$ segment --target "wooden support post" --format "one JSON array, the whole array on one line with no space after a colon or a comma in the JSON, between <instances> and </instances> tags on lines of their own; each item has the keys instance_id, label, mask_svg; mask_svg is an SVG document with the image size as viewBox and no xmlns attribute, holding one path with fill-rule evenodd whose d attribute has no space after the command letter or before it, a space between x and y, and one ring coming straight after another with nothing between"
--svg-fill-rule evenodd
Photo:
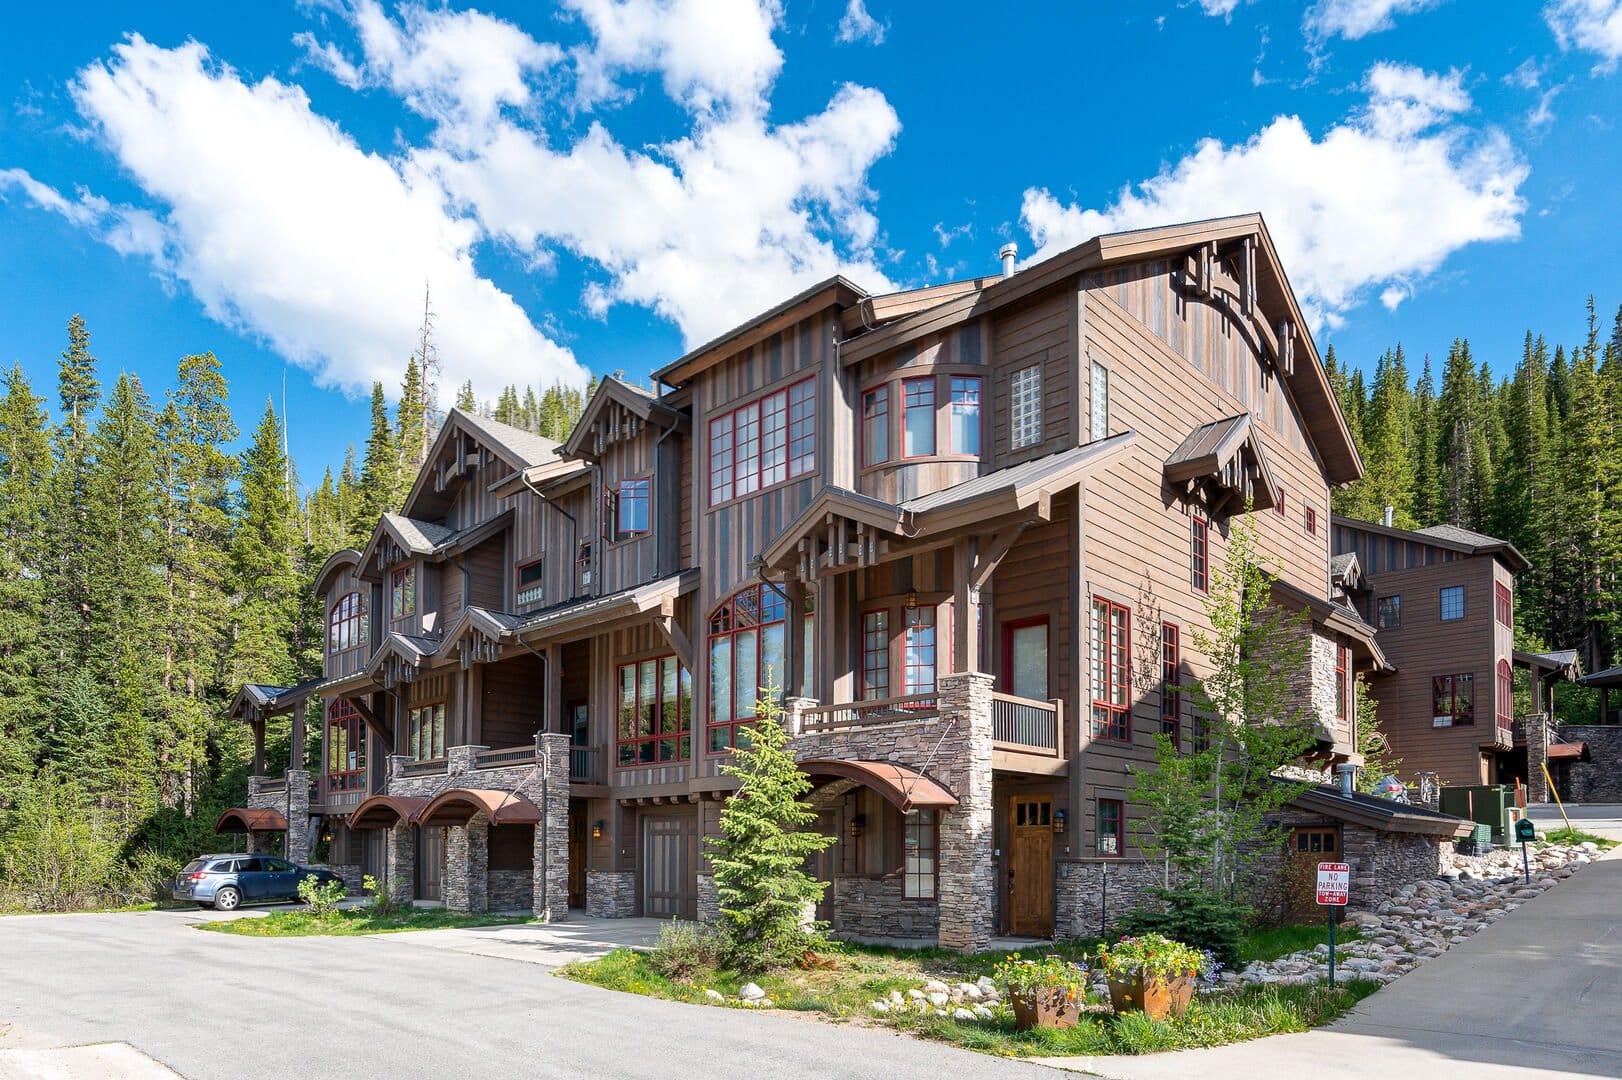
<instances>
[{"instance_id":1,"label":"wooden support post","mask_svg":"<svg viewBox=\"0 0 1622 1080\"><path fill-rule=\"evenodd\" d=\"M257 714L251 725L253 737L253 776L264 776L265 727L267 722L262 714Z\"/></svg>"},{"instance_id":2,"label":"wooden support post","mask_svg":"<svg viewBox=\"0 0 1622 1080\"><path fill-rule=\"evenodd\" d=\"M302 702L291 711L289 769L304 769L305 747L304 719L305 703Z\"/></svg>"},{"instance_id":3,"label":"wooden support post","mask_svg":"<svg viewBox=\"0 0 1622 1080\"><path fill-rule=\"evenodd\" d=\"M953 574L954 578L953 599L953 647L952 670L956 672L974 672L980 670L980 663L978 635L972 632L973 622L972 592L969 584L974 561L974 542L968 537L956 539L953 549Z\"/></svg>"},{"instance_id":4,"label":"wooden support post","mask_svg":"<svg viewBox=\"0 0 1622 1080\"><path fill-rule=\"evenodd\" d=\"M805 672L804 625L805 589L803 582L796 579L791 579L785 583L787 615L785 640L786 668L783 688L785 696L799 696L803 694L806 686Z\"/></svg>"}]
</instances>

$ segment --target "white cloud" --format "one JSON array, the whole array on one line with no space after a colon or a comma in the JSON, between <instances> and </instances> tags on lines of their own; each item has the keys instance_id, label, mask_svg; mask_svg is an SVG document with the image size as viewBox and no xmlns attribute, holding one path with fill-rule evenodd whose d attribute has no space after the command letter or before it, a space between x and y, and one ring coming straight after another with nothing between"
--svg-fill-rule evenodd
<instances>
[{"instance_id":1,"label":"white cloud","mask_svg":"<svg viewBox=\"0 0 1622 1080\"><path fill-rule=\"evenodd\" d=\"M836 40L841 43L856 43L865 41L875 45L883 44L888 28L887 23L880 23L867 10L863 0L849 0L846 9L838 24Z\"/></svg>"},{"instance_id":2,"label":"white cloud","mask_svg":"<svg viewBox=\"0 0 1622 1080\"><path fill-rule=\"evenodd\" d=\"M1261 210L1309 318L1334 326L1373 290L1389 307L1399 302L1453 253L1472 243L1517 238L1526 203L1517 191L1529 170L1500 131L1470 131L1452 118L1470 105L1453 74L1438 77L1382 64L1368 74L1369 103L1316 138L1296 116L1279 116L1246 142L1230 146L1211 138L1152 178L1121 190L1112 204L1101 210L1063 203L1045 188L1025 191L1020 217L1039 247L1033 259L1046 257L1101 233Z\"/></svg>"},{"instance_id":3,"label":"white cloud","mask_svg":"<svg viewBox=\"0 0 1622 1080\"><path fill-rule=\"evenodd\" d=\"M0 169L0 195L8 188L19 189L38 207L60 215L72 224L95 235L121 255L146 257L165 278L170 268L170 238L164 225L149 211L125 205L114 205L104 198L80 188L72 201L54 188L37 180L24 169Z\"/></svg>"},{"instance_id":4,"label":"white cloud","mask_svg":"<svg viewBox=\"0 0 1622 1080\"><path fill-rule=\"evenodd\" d=\"M251 86L195 42L165 50L137 36L114 49L111 62L86 67L72 87L77 106L122 166L153 200L166 206L160 233L168 241L169 270L189 287L213 319L265 340L279 353L315 371L321 383L358 391L377 378L394 384L420 318L424 281L432 282L439 347L451 382L470 379L487 394L521 374L524 380L584 379L570 352L539 332L513 299L475 272L470 253L477 228L444 212L444 192L361 149L333 123L313 113L303 90L268 77ZM126 242L140 250L142 234L131 224Z\"/></svg>"},{"instance_id":5,"label":"white cloud","mask_svg":"<svg viewBox=\"0 0 1622 1080\"><path fill-rule=\"evenodd\" d=\"M1244 0L1198 0L1200 8L1206 15L1220 17L1228 17Z\"/></svg>"},{"instance_id":6,"label":"white cloud","mask_svg":"<svg viewBox=\"0 0 1622 1080\"><path fill-rule=\"evenodd\" d=\"M1350 40L1360 39L1372 33L1390 29L1394 24L1394 16L1412 14L1435 6L1441 0L1319 0L1307 10L1303 20L1303 27L1308 37L1320 41L1338 36Z\"/></svg>"},{"instance_id":7,"label":"white cloud","mask_svg":"<svg viewBox=\"0 0 1622 1080\"><path fill-rule=\"evenodd\" d=\"M1562 49L1578 48L1598 54L1601 60L1594 70L1603 74L1614 70L1622 56L1622 0L1552 0L1544 10L1545 18Z\"/></svg>"}]
</instances>

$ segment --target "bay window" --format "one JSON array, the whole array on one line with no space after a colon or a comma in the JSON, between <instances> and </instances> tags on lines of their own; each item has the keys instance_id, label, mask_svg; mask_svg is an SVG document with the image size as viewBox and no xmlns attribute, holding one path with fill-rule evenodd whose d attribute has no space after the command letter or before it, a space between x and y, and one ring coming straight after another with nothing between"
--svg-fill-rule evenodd
<instances>
[{"instance_id":1,"label":"bay window","mask_svg":"<svg viewBox=\"0 0 1622 1080\"><path fill-rule=\"evenodd\" d=\"M862 399L862 460L865 467L889 461L888 436L888 386L879 386L864 393Z\"/></svg>"},{"instance_id":2,"label":"bay window","mask_svg":"<svg viewBox=\"0 0 1622 1080\"><path fill-rule=\"evenodd\" d=\"M950 449L953 454L978 456L981 452L980 413L982 380L978 377L950 376Z\"/></svg>"},{"instance_id":3,"label":"bay window","mask_svg":"<svg viewBox=\"0 0 1622 1080\"><path fill-rule=\"evenodd\" d=\"M935 382L933 376L910 379L902 381L904 407L903 424L903 457L918 457L934 455L936 446Z\"/></svg>"}]
</instances>

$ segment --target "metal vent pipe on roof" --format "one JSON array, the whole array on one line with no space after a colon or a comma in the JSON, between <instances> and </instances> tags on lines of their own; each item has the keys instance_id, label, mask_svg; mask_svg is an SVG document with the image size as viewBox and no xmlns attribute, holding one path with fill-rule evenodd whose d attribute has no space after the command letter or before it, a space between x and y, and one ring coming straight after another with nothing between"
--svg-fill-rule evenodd
<instances>
[{"instance_id":1,"label":"metal vent pipe on roof","mask_svg":"<svg viewBox=\"0 0 1622 1080\"><path fill-rule=\"evenodd\" d=\"M1010 242L1002 246L998 253L1002 263L1002 275L1005 279L1011 277L1015 272L1015 263L1018 251L1017 243Z\"/></svg>"},{"instance_id":2,"label":"metal vent pipe on roof","mask_svg":"<svg viewBox=\"0 0 1622 1080\"><path fill-rule=\"evenodd\" d=\"M1350 763L1342 763L1336 765L1334 769L1338 780L1341 793L1346 796L1351 796L1355 789L1355 778L1357 771L1357 767Z\"/></svg>"},{"instance_id":3,"label":"metal vent pipe on roof","mask_svg":"<svg viewBox=\"0 0 1622 1080\"><path fill-rule=\"evenodd\" d=\"M1394 506L1388 505L1384 507L1383 522L1384 526L1389 527L1394 527Z\"/></svg>"}]
</instances>

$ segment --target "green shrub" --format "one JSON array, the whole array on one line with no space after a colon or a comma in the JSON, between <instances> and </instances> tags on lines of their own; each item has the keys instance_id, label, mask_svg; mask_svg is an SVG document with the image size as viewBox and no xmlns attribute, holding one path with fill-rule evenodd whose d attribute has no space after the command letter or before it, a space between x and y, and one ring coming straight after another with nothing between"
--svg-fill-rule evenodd
<instances>
[{"instance_id":1,"label":"green shrub","mask_svg":"<svg viewBox=\"0 0 1622 1080\"><path fill-rule=\"evenodd\" d=\"M309 914L318 918L325 917L337 912L337 905L347 894L347 889L342 881L330 881L323 886L313 874L303 879L298 885L298 897L307 905Z\"/></svg>"},{"instance_id":2,"label":"green shrub","mask_svg":"<svg viewBox=\"0 0 1622 1080\"><path fill-rule=\"evenodd\" d=\"M367 874L362 878L362 889L372 897L367 905L367 912L374 917L387 917L397 913L405 906L394 897L393 893L377 881L374 876Z\"/></svg>"},{"instance_id":3,"label":"green shrub","mask_svg":"<svg viewBox=\"0 0 1622 1080\"><path fill-rule=\"evenodd\" d=\"M1128 913L1113 926L1113 932L1121 936L1138 936L1155 933L1209 952L1226 969L1240 966L1245 924L1251 913L1248 908L1194 887L1168 890L1158 889L1152 892L1166 906L1164 911L1140 907Z\"/></svg>"},{"instance_id":4,"label":"green shrub","mask_svg":"<svg viewBox=\"0 0 1622 1080\"><path fill-rule=\"evenodd\" d=\"M126 899L130 877L123 863L121 837L115 823L76 781L58 777L49 767L15 791L0 841L0 903L31 910L68 911L120 905Z\"/></svg>"},{"instance_id":5,"label":"green shrub","mask_svg":"<svg viewBox=\"0 0 1622 1080\"><path fill-rule=\"evenodd\" d=\"M726 943L721 933L714 928L703 924L674 920L661 926L658 938L647 959L650 967L669 980L686 981L703 972L713 971L722 961Z\"/></svg>"}]
</instances>

